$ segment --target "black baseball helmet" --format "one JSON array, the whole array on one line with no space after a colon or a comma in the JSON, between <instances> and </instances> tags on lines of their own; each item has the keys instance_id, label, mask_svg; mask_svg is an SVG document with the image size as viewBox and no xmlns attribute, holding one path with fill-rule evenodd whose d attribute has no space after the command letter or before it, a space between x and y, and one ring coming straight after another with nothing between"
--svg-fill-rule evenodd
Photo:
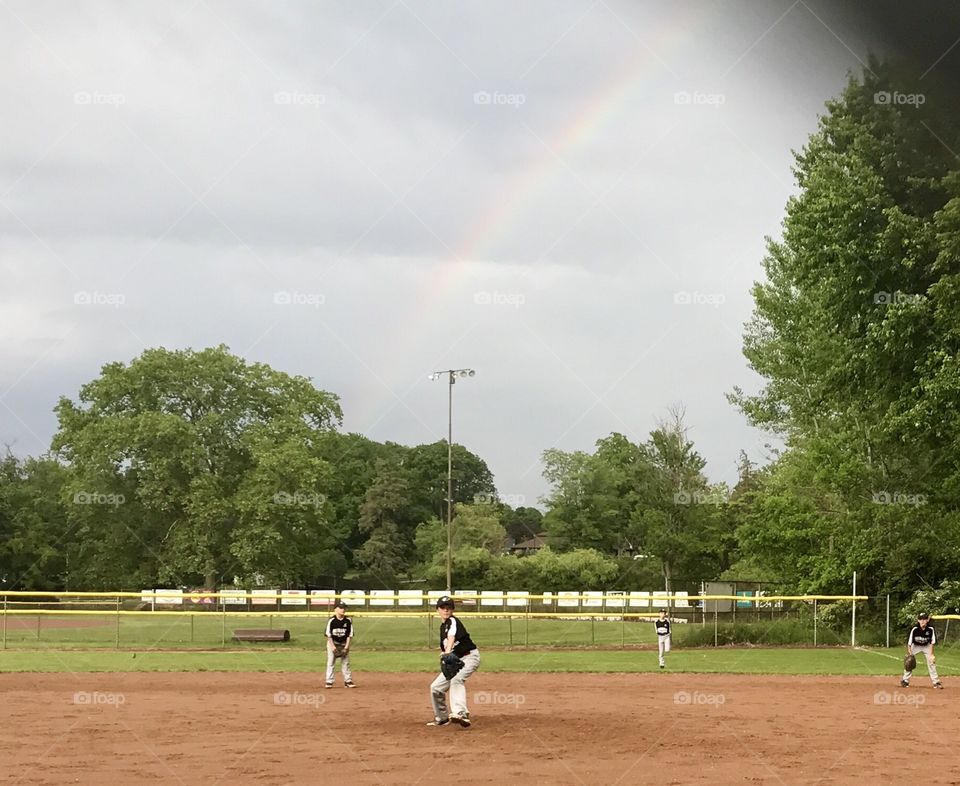
<instances>
[{"instance_id":1,"label":"black baseball helmet","mask_svg":"<svg viewBox=\"0 0 960 786\"><path fill-rule=\"evenodd\" d=\"M925 612L922 612L918 614L918 620L922 620L929 619L929 615Z\"/></svg>"},{"instance_id":2,"label":"black baseball helmet","mask_svg":"<svg viewBox=\"0 0 960 786\"><path fill-rule=\"evenodd\" d=\"M451 609L451 610L455 608L455 604L452 598L448 595L444 595L439 598L436 602L436 608L447 608Z\"/></svg>"},{"instance_id":3,"label":"black baseball helmet","mask_svg":"<svg viewBox=\"0 0 960 786\"><path fill-rule=\"evenodd\" d=\"M346 610L346 604L341 600L339 600L335 603L334 608L340 608Z\"/></svg>"}]
</instances>

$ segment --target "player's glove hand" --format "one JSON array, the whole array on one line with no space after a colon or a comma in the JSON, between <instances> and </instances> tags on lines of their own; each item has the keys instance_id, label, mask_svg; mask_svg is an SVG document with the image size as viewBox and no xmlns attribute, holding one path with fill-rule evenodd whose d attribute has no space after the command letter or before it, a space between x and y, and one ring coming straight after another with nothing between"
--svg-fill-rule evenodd
<instances>
[{"instance_id":1,"label":"player's glove hand","mask_svg":"<svg viewBox=\"0 0 960 786\"><path fill-rule=\"evenodd\" d=\"M907 654L904 659L904 667L905 671L913 671L916 667L917 663L916 658L913 654Z\"/></svg>"},{"instance_id":2,"label":"player's glove hand","mask_svg":"<svg viewBox=\"0 0 960 786\"><path fill-rule=\"evenodd\" d=\"M446 679L450 680L462 669L465 664L459 657L452 653L444 654L440 659L440 666L441 672Z\"/></svg>"},{"instance_id":3,"label":"player's glove hand","mask_svg":"<svg viewBox=\"0 0 960 786\"><path fill-rule=\"evenodd\" d=\"M346 653L345 649L339 645L334 645L333 651L335 658L343 658Z\"/></svg>"}]
</instances>

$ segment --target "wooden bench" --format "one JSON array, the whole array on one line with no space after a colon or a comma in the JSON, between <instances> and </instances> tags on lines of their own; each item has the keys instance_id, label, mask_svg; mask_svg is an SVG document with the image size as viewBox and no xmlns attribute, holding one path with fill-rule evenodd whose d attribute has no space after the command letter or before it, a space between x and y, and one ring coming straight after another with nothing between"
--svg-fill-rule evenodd
<instances>
[{"instance_id":1,"label":"wooden bench","mask_svg":"<svg viewBox=\"0 0 960 786\"><path fill-rule=\"evenodd\" d=\"M232 639L236 641L251 642L262 642L281 641L286 642L290 640L290 631L287 629L238 629L233 632Z\"/></svg>"}]
</instances>

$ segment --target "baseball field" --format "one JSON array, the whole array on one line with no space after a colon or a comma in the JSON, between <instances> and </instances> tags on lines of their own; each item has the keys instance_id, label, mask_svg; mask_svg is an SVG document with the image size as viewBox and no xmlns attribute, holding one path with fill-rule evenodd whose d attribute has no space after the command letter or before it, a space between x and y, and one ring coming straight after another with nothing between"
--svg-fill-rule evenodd
<instances>
[{"instance_id":1,"label":"baseball field","mask_svg":"<svg viewBox=\"0 0 960 786\"><path fill-rule=\"evenodd\" d=\"M941 648L936 659L947 690L934 691L921 664L909 689L899 687L900 649L730 647L674 650L662 672L648 643L628 647L483 647L481 668L468 683L473 727L431 728L427 687L435 672L436 654L426 648L364 649L359 643L351 657L357 689L323 689L323 656L313 648L173 649L14 648L0 654L0 700L7 714L0 735L4 756L3 781L16 784L99 784L105 782L311 784L321 782L387 784L447 782L454 767L460 783L550 782L564 784L663 783L878 783L896 780L920 759L927 762L924 780L932 784L960 783L960 767L951 749L960 732L953 676L960 674L960 650Z\"/></svg>"}]
</instances>

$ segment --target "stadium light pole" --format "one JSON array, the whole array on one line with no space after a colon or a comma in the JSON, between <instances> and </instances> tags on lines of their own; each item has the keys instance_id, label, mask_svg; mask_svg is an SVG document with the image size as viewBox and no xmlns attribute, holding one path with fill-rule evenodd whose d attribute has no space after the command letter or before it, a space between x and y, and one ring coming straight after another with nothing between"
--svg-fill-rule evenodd
<instances>
[{"instance_id":1,"label":"stadium light pole","mask_svg":"<svg viewBox=\"0 0 960 786\"><path fill-rule=\"evenodd\" d=\"M437 371L430 374L428 378L433 382L447 377L448 381L448 460L447 483L447 515L446 586L447 594L452 594L452 452L452 390L457 378L474 377L476 373L473 369L462 368Z\"/></svg>"}]
</instances>

